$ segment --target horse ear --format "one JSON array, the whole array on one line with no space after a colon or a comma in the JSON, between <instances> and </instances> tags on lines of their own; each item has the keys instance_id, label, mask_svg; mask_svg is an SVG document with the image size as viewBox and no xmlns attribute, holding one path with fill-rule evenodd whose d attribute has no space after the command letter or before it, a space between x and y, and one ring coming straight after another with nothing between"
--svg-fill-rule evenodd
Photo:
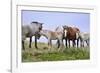
<instances>
[{"instance_id":1,"label":"horse ear","mask_svg":"<svg viewBox=\"0 0 100 73\"><path fill-rule=\"evenodd\" d=\"M65 25L63 25L63 28L65 28Z\"/></svg>"},{"instance_id":2,"label":"horse ear","mask_svg":"<svg viewBox=\"0 0 100 73\"><path fill-rule=\"evenodd\" d=\"M64 25L63 28L67 28L69 26Z\"/></svg>"},{"instance_id":3,"label":"horse ear","mask_svg":"<svg viewBox=\"0 0 100 73\"><path fill-rule=\"evenodd\" d=\"M38 24L38 22L36 21L32 21L31 24L33 23Z\"/></svg>"},{"instance_id":4,"label":"horse ear","mask_svg":"<svg viewBox=\"0 0 100 73\"><path fill-rule=\"evenodd\" d=\"M42 25L45 23L40 23Z\"/></svg>"}]
</instances>

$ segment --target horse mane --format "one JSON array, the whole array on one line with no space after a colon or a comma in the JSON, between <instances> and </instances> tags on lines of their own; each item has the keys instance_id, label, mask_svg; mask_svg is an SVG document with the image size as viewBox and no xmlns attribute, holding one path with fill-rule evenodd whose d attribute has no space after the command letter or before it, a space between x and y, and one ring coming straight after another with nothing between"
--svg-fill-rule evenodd
<instances>
[{"instance_id":1,"label":"horse mane","mask_svg":"<svg viewBox=\"0 0 100 73\"><path fill-rule=\"evenodd\" d=\"M72 32L73 30L73 28L71 27L67 27L67 31L69 32Z\"/></svg>"},{"instance_id":2,"label":"horse mane","mask_svg":"<svg viewBox=\"0 0 100 73\"><path fill-rule=\"evenodd\" d=\"M79 28L75 27L72 27L78 31L80 31Z\"/></svg>"},{"instance_id":3,"label":"horse mane","mask_svg":"<svg viewBox=\"0 0 100 73\"><path fill-rule=\"evenodd\" d=\"M75 32L80 33L80 29L76 27L73 27L74 31L77 31Z\"/></svg>"},{"instance_id":4,"label":"horse mane","mask_svg":"<svg viewBox=\"0 0 100 73\"><path fill-rule=\"evenodd\" d=\"M63 27L62 26L58 26L55 30L55 32L62 32L63 34Z\"/></svg>"},{"instance_id":5,"label":"horse mane","mask_svg":"<svg viewBox=\"0 0 100 73\"><path fill-rule=\"evenodd\" d=\"M36 21L32 21L31 24L33 23L38 24L38 22Z\"/></svg>"},{"instance_id":6,"label":"horse mane","mask_svg":"<svg viewBox=\"0 0 100 73\"><path fill-rule=\"evenodd\" d=\"M59 28L59 25L55 30L56 32Z\"/></svg>"}]
</instances>

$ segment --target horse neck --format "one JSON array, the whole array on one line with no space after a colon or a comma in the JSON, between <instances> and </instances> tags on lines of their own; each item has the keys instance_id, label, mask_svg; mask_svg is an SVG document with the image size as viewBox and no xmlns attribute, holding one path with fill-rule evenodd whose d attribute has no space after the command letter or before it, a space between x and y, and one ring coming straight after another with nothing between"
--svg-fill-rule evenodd
<instances>
[{"instance_id":1,"label":"horse neck","mask_svg":"<svg viewBox=\"0 0 100 73\"><path fill-rule=\"evenodd\" d=\"M67 28L67 32L69 33L73 32L72 28Z\"/></svg>"},{"instance_id":2,"label":"horse neck","mask_svg":"<svg viewBox=\"0 0 100 73\"><path fill-rule=\"evenodd\" d=\"M69 36L73 36L76 35L76 31L74 31L74 29L70 27L70 28L67 29L67 33Z\"/></svg>"},{"instance_id":3,"label":"horse neck","mask_svg":"<svg viewBox=\"0 0 100 73\"><path fill-rule=\"evenodd\" d=\"M38 31L38 27L34 24L34 25L29 26L32 33L34 34Z\"/></svg>"},{"instance_id":4,"label":"horse neck","mask_svg":"<svg viewBox=\"0 0 100 73\"><path fill-rule=\"evenodd\" d=\"M42 36L48 37L48 32L50 31L46 30L42 30L41 33Z\"/></svg>"},{"instance_id":5,"label":"horse neck","mask_svg":"<svg viewBox=\"0 0 100 73\"><path fill-rule=\"evenodd\" d=\"M22 28L22 34L25 35L29 33L30 33L31 30L30 29L28 25L23 25Z\"/></svg>"},{"instance_id":6,"label":"horse neck","mask_svg":"<svg viewBox=\"0 0 100 73\"><path fill-rule=\"evenodd\" d=\"M75 32L79 32L78 33L81 31L77 28L73 28Z\"/></svg>"}]
</instances>

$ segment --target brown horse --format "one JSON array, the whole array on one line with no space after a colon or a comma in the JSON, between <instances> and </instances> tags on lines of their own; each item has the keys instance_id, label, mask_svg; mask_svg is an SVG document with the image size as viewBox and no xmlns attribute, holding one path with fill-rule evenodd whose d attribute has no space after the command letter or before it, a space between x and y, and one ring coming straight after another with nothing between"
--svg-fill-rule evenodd
<instances>
[{"instance_id":1,"label":"brown horse","mask_svg":"<svg viewBox=\"0 0 100 73\"><path fill-rule=\"evenodd\" d=\"M79 38L79 34L80 30L79 29L75 27L63 26L63 36L66 42L66 48L67 46L67 41L68 39L69 46L70 48L70 41L74 42L73 43L73 48L76 44L75 40L77 40L77 46L78 48Z\"/></svg>"}]
</instances>

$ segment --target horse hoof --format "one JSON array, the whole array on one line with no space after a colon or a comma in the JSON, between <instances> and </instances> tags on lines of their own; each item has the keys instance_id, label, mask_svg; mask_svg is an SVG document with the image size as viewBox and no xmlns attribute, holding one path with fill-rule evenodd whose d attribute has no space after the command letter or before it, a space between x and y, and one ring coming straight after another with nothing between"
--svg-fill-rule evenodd
<instances>
[{"instance_id":1,"label":"horse hoof","mask_svg":"<svg viewBox=\"0 0 100 73\"><path fill-rule=\"evenodd\" d=\"M38 49L40 48L36 47L34 48Z\"/></svg>"},{"instance_id":2,"label":"horse hoof","mask_svg":"<svg viewBox=\"0 0 100 73\"><path fill-rule=\"evenodd\" d=\"M31 46L28 47L31 48Z\"/></svg>"},{"instance_id":3,"label":"horse hoof","mask_svg":"<svg viewBox=\"0 0 100 73\"><path fill-rule=\"evenodd\" d=\"M44 47L43 49L48 49L48 47Z\"/></svg>"}]
</instances>

